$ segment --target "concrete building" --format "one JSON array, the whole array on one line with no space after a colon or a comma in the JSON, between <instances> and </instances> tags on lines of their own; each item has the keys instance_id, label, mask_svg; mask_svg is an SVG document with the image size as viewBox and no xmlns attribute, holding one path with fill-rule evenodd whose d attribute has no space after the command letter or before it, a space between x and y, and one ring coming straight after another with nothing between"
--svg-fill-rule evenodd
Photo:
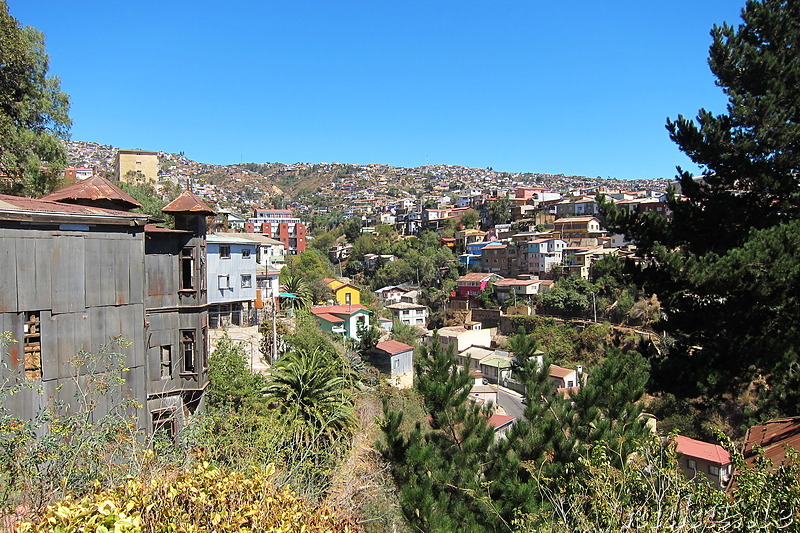
<instances>
[{"instance_id":1,"label":"concrete building","mask_svg":"<svg viewBox=\"0 0 800 533\"><path fill-rule=\"evenodd\" d=\"M118 150L117 154L114 161L114 176L116 181L137 184L154 184L157 182L159 169L158 152L142 150Z\"/></svg>"},{"instance_id":2,"label":"concrete building","mask_svg":"<svg viewBox=\"0 0 800 533\"><path fill-rule=\"evenodd\" d=\"M423 305L403 302L398 302L385 307L392 312L393 320L408 325L425 327L428 321L429 311L427 307Z\"/></svg>"},{"instance_id":3,"label":"concrete building","mask_svg":"<svg viewBox=\"0 0 800 533\"><path fill-rule=\"evenodd\" d=\"M260 233L283 243L288 254L293 255L303 252L306 248L306 226L302 223L300 218L293 216L291 210L275 209L264 209L256 208L252 217L248 219L244 226L246 233Z\"/></svg>"}]
</instances>

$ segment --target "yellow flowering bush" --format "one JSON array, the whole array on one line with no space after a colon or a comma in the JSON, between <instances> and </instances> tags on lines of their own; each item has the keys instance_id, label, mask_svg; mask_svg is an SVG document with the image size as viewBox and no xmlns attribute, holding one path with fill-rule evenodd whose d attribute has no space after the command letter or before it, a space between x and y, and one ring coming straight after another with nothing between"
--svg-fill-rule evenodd
<instances>
[{"instance_id":1,"label":"yellow flowering bush","mask_svg":"<svg viewBox=\"0 0 800 533\"><path fill-rule=\"evenodd\" d=\"M101 488L98 483L93 492L79 499L65 499L48 506L42 517L36 522L23 522L16 525L15 532L20 533L54 532L59 533L118 533L173 532L177 533L226 532L355 532L359 530L353 522L338 517L328 508L313 505L297 497L287 488L276 487L269 479L275 470L269 467L250 476L237 472L224 470L203 462L185 470L161 473L147 479L137 477L116 488Z\"/></svg>"}]
</instances>

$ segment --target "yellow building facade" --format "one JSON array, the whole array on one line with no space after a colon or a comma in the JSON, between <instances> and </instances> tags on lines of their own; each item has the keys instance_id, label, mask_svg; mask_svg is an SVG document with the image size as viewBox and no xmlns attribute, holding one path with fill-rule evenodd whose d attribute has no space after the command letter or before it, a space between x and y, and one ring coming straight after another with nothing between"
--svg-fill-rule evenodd
<instances>
[{"instance_id":1,"label":"yellow building facade","mask_svg":"<svg viewBox=\"0 0 800 533\"><path fill-rule=\"evenodd\" d=\"M355 286L333 279L326 279L324 280L334 293L336 301L341 305L353 305L360 304L360 290Z\"/></svg>"},{"instance_id":2,"label":"yellow building facade","mask_svg":"<svg viewBox=\"0 0 800 533\"><path fill-rule=\"evenodd\" d=\"M159 167L158 152L141 150L118 150L114 163L115 175L115 179L122 182L136 184L142 184L146 183L153 184L157 182Z\"/></svg>"}]
</instances>

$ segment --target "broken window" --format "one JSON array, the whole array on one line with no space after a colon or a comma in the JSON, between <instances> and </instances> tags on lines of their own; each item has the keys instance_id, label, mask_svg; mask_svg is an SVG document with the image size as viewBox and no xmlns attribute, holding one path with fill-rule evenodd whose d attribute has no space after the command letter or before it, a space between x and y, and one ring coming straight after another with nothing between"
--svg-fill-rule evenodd
<instances>
[{"instance_id":1,"label":"broken window","mask_svg":"<svg viewBox=\"0 0 800 533\"><path fill-rule=\"evenodd\" d=\"M161 355L161 378L171 378L172 372L172 363L171 346L167 345L160 347Z\"/></svg>"},{"instance_id":2,"label":"broken window","mask_svg":"<svg viewBox=\"0 0 800 533\"><path fill-rule=\"evenodd\" d=\"M251 250L246 248L243 248L241 252L241 255L243 259L246 259L251 257Z\"/></svg>"},{"instance_id":3,"label":"broken window","mask_svg":"<svg viewBox=\"0 0 800 533\"><path fill-rule=\"evenodd\" d=\"M229 275L225 274L226 275L218 275L218 289L221 290L231 289Z\"/></svg>"},{"instance_id":4,"label":"broken window","mask_svg":"<svg viewBox=\"0 0 800 533\"><path fill-rule=\"evenodd\" d=\"M220 258L224 259L228 259L231 257L230 252L230 246L228 245L220 245L219 248Z\"/></svg>"},{"instance_id":5,"label":"broken window","mask_svg":"<svg viewBox=\"0 0 800 533\"><path fill-rule=\"evenodd\" d=\"M40 314L38 311L25 313L24 332L24 370L27 379L42 379L42 373L41 341L40 322Z\"/></svg>"},{"instance_id":6,"label":"broken window","mask_svg":"<svg viewBox=\"0 0 800 533\"><path fill-rule=\"evenodd\" d=\"M250 275L241 275L241 288L251 288L252 286L252 276Z\"/></svg>"},{"instance_id":7,"label":"broken window","mask_svg":"<svg viewBox=\"0 0 800 533\"><path fill-rule=\"evenodd\" d=\"M177 423L174 409L164 409L151 412L153 431L154 436L159 436L166 440L174 442L177 432Z\"/></svg>"},{"instance_id":8,"label":"broken window","mask_svg":"<svg viewBox=\"0 0 800 533\"><path fill-rule=\"evenodd\" d=\"M181 342L183 362L183 373L195 373L195 330L181 330Z\"/></svg>"},{"instance_id":9,"label":"broken window","mask_svg":"<svg viewBox=\"0 0 800 533\"><path fill-rule=\"evenodd\" d=\"M194 273L195 251L195 247L183 247L180 255L181 269L181 290L194 290L195 286L194 283L195 277Z\"/></svg>"}]
</instances>

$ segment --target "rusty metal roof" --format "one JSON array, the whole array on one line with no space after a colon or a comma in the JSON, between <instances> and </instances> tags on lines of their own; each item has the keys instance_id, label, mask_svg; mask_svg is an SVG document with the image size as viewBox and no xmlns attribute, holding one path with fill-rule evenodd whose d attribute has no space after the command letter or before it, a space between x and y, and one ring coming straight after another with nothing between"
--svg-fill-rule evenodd
<instances>
[{"instance_id":1,"label":"rusty metal roof","mask_svg":"<svg viewBox=\"0 0 800 533\"><path fill-rule=\"evenodd\" d=\"M389 340L377 344L376 348L392 355L412 350L415 349L411 346L398 341L393 340Z\"/></svg>"},{"instance_id":2,"label":"rusty metal roof","mask_svg":"<svg viewBox=\"0 0 800 533\"><path fill-rule=\"evenodd\" d=\"M154 224L146 224L144 227L146 233L162 233L185 234L192 234L192 232L184 230L179 230L158 226Z\"/></svg>"},{"instance_id":3,"label":"rusty metal roof","mask_svg":"<svg viewBox=\"0 0 800 533\"><path fill-rule=\"evenodd\" d=\"M761 425L754 426L749 429L745 440L744 457L748 463L752 464L757 454L757 447L762 450L761 455L769 459L776 465L783 463L786 457L786 447L800 450L800 416L771 420Z\"/></svg>"},{"instance_id":4,"label":"rusty metal roof","mask_svg":"<svg viewBox=\"0 0 800 533\"><path fill-rule=\"evenodd\" d=\"M87 179L68 186L43 197L42 200L53 201L87 201L92 202L105 201L119 205L120 208L126 208L130 209L143 207L142 205L131 196L123 191L108 180L99 176L93 176Z\"/></svg>"},{"instance_id":5,"label":"rusty metal roof","mask_svg":"<svg viewBox=\"0 0 800 533\"><path fill-rule=\"evenodd\" d=\"M214 210L207 205L202 199L190 191L185 191L161 210L162 212L172 214L189 213L196 214L215 215Z\"/></svg>"},{"instance_id":6,"label":"rusty metal roof","mask_svg":"<svg viewBox=\"0 0 800 533\"><path fill-rule=\"evenodd\" d=\"M82 205L61 203L40 199L36 199L6 195L0 195L0 211L12 216L15 212L19 215L66 215L105 218L123 218L127 219L146 220L149 215Z\"/></svg>"}]
</instances>

